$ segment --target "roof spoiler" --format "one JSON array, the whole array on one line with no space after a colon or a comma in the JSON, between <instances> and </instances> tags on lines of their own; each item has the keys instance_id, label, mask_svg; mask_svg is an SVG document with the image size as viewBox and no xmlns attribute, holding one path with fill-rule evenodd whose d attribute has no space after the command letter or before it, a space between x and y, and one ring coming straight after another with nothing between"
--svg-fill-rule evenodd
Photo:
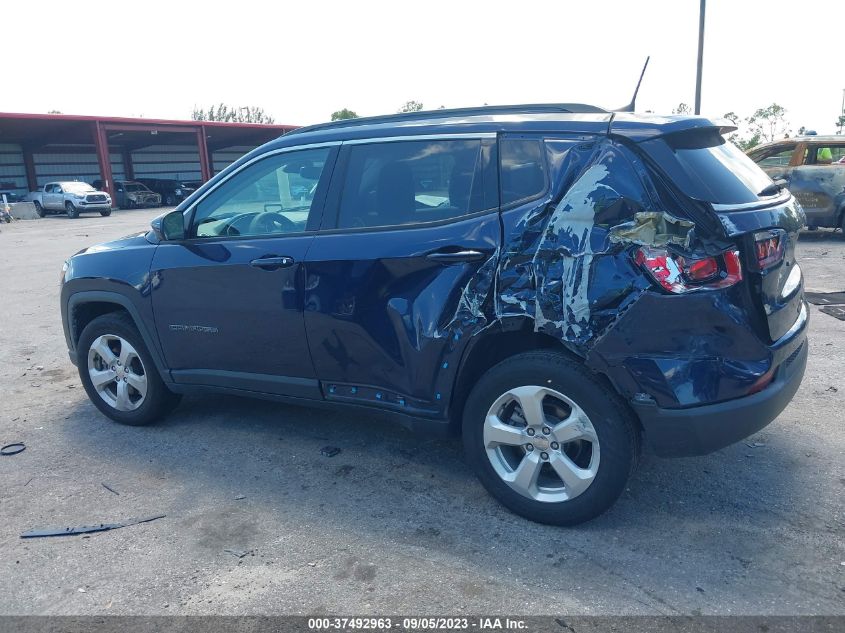
<instances>
[{"instance_id":1,"label":"roof spoiler","mask_svg":"<svg viewBox=\"0 0 845 633\"><path fill-rule=\"evenodd\" d=\"M614 115L613 119L609 126L608 133L625 137L635 142L639 142L670 135L712 131L716 131L721 135L735 131L737 127L729 120L722 118L712 118L701 116L675 115L670 116L648 115L629 115L620 113Z\"/></svg>"}]
</instances>

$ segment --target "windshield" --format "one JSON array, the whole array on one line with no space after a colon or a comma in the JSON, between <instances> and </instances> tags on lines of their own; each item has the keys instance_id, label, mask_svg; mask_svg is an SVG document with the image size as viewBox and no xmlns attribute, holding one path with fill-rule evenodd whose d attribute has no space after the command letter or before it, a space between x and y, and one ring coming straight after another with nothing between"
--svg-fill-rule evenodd
<instances>
[{"instance_id":1,"label":"windshield","mask_svg":"<svg viewBox=\"0 0 845 633\"><path fill-rule=\"evenodd\" d=\"M92 192L96 191L92 186L86 183L82 182L65 182L61 184L63 190L72 193L85 193Z\"/></svg>"},{"instance_id":2,"label":"windshield","mask_svg":"<svg viewBox=\"0 0 845 633\"><path fill-rule=\"evenodd\" d=\"M139 183L127 183L125 186L125 190L131 192L148 191L147 187Z\"/></svg>"},{"instance_id":3,"label":"windshield","mask_svg":"<svg viewBox=\"0 0 845 633\"><path fill-rule=\"evenodd\" d=\"M715 129L703 132L687 132L668 136L644 143L643 147L668 174L683 193L694 199L719 204L739 204L759 202L762 192L772 185L772 181L761 168L731 142L726 141ZM770 196L778 193L769 189L765 195Z\"/></svg>"}]
</instances>

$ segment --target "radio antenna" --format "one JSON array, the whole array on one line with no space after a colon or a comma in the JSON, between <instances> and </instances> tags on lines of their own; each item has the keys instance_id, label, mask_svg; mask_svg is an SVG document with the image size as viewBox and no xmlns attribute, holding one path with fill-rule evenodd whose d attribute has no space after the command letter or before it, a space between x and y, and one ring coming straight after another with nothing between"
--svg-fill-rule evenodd
<instances>
[{"instance_id":1,"label":"radio antenna","mask_svg":"<svg viewBox=\"0 0 845 633\"><path fill-rule=\"evenodd\" d=\"M615 110L615 112L634 112L635 110L636 99L647 67L651 56L647 56L634 92L631 102L625 106L621 108Z\"/></svg>"}]
</instances>

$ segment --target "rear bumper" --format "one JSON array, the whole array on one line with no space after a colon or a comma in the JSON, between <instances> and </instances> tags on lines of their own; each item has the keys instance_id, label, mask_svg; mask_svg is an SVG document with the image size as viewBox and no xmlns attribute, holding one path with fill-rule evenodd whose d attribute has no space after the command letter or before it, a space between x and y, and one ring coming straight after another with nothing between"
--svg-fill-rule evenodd
<instances>
[{"instance_id":1,"label":"rear bumper","mask_svg":"<svg viewBox=\"0 0 845 633\"><path fill-rule=\"evenodd\" d=\"M656 454L662 457L675 457L704 455L739 441L762 429L777 417L789 403L798 389L805 371L808 353L808 344L805 336L801 336L796 342L795 348L779 367L773 381L763 390L755 394L714 404L680 409L661 408L652 403L632 402L632 407L639 417L645 432L646 440Z\"/></svg>"}]
</instances>

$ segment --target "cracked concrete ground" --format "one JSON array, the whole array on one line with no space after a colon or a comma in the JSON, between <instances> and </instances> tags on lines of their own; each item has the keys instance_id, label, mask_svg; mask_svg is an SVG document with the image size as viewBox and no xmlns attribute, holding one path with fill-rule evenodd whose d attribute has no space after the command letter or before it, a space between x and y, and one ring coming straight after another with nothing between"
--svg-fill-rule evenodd
<instances>
[{"instance_id":1,"label":"cracked concrete ground","mask_svg":"<svg viewBox=\"0 0 845 633\"><path fill-rule=\"evenodd\" d=\"M646 455L621 499L609 513L586 525L569 530L533 524L508 513L486 494L462 461L459 442L416 437L378 414L321 411L223 396L187 398L163 424L145 428L122 427L106 420L88 401L66 353L57 305L61 261L82 247L144 228L158 210L116 212L112 217L52 218L0 226L0 444L23 440L28 449L13 458L0 456L0 614L306 614L328 612L387 614L489 613L540 614L845 614L845 428L845 324L811 307L811 353L805 380L794 401L776 421L748 441L702 458L662 460ZM799 251L809 290L844 291L845 241L839 234L821 232L802 236ZM84 537L20 540L19 533L37 527L96 524L164 513L165 519ZM319 449L331 443L343 451L333 458L322 456Z\"/></svg>"}]
</instances>

